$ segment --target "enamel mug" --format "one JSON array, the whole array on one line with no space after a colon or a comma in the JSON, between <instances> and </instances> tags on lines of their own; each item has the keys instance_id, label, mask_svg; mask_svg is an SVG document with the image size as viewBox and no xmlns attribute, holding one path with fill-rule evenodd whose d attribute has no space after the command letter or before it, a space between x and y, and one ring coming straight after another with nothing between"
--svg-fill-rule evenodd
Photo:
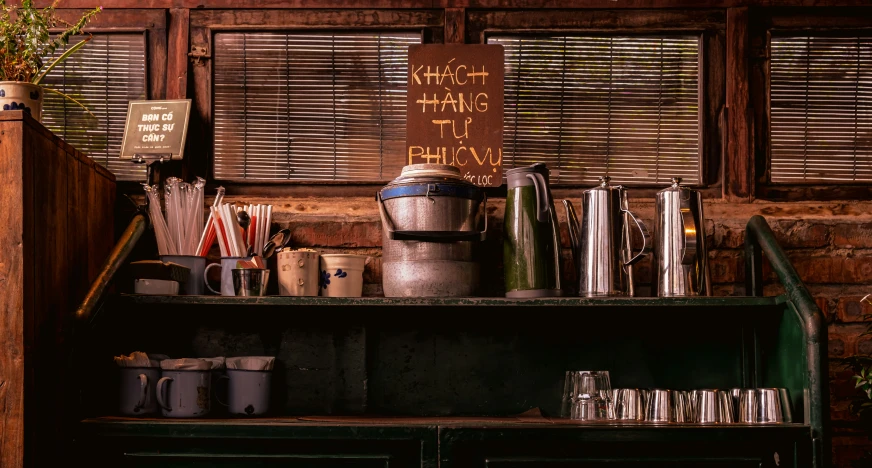
<instances>
[{"instance_id":1,"label":"enamel mug","mask_svg":"<svg viewBox=\"0 0 872 468\"><path fill-rule=\"evenodd\" d=\"M277 260L279 291L280 296L317 296L319 291L319 253L313 250L285 250L277 253Z\"/></svg>"},{"instance_id":2,"label":"enamel mug","mask_svg":"<svg viewBox=\"0 0 872 468\"><path fill-rule=\"evenodd\" d=\"M180 418L199 417L207 415L211 408L211 370L162 370L162 376L157 384L156 391L157 399L164 417Z\"/></svg>"},{"instance_id":3,"label":"enamel mug","mask_svg":"<svg viewBox=\"0 0 872 468\"><path fill-rule=\"evenodd\" d=\"M226 369L226 376L221 378L228 380L228 400L226 404L221 403L228 407L229 414L247 416L255 416L262 415L269 411L271 392L272 371L233 369Z\"/></svg>"},{"instance_id":4,"label":"enamel mug","mask_svg":"<svg viewBox=\"0 0 872 468\"><path fill-rule=\"evenodd\" d=\"M156 413L158 409L158 404L155 396L156 392L156 385L161 375L161 369L157 367L125 367L119 369L120 379L119 411L121 415L132 416L138 416Z\"/></svg>"},{"instance_id":5,"label":"enamel mug","mask_svg":"<svg viewBox=\"0 0 872 468\"><path fill-rule=\"evenodd\" d=\"M205 272L203 276L205 285L212 293L224 296L235 296L232 272L233 269L237 268L237 262L240 260L251 260L252 257L221 257L220 264L218 263L211 264L205 268ZM221 272L220 277L220 292L213 289L208 282L208 272L211 268L216 266L220 268Z\"/></svg>"}]
</instances>

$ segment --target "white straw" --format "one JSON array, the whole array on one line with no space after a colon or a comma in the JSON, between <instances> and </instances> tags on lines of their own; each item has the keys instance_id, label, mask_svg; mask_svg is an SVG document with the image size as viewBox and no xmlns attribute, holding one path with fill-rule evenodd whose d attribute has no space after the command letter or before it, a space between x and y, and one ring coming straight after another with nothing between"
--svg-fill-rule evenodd
<instances>
[{"instance_id":1,"label":"white straw","mask_svg":"<svg viewBox=\"0 0 872 468\"><path fill-rule=\"evenodd\" d=\"M220 212L216 206L210 207L210 211L212 219L215 224L216 237L219 245L221 256L224 257L230 256L225 246L225 240L223 230L221 229L220 216Z\"/></svg>"}]
</instances>

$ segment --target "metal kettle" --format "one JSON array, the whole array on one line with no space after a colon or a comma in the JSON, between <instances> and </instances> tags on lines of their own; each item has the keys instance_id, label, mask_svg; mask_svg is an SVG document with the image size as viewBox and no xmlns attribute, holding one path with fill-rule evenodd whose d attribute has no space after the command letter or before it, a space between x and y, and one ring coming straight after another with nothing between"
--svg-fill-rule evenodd
<instances>
[{"instance_id":1,"label":"metal kettle","mask_svg":"<svg viewBox=\"0 0 872 468\"><path fill-rule=\"evenodd\" d=\"M561 250L558 223L549 184L549 171L544 163L537 163L530 166L506 170L507 188L503 243L504 271L506 291L506 297L514 298L554 297L562 295L561 286Z\"/></svg>"},{"instance_id":2,"label":"metal kettle","mask_svg":"<svg viewBox=\"0 0 872 468\"><path fill-rule=\"evenodd\" d=\"M701 192L680 186L681 178L672 178L672 186L657 193L655 201L656 223L654 246L653 270L656 277L657 297L672 297L710 295L710 275L708 270L707 251L705 243L705 222Z\"/></svg>"},{"instance_id":3,"label":"metal kettle","mask_svg":"<svg viewBox=\"0 0 872 468\"><path fill-rule=\"evenodd\" d=\"M564 200L568 218L569 230L579 281L579 294L585 297L634 295L634 287L632 266L650 252L650 234L646 226L636 214L629 210L626 189L619 185L615 186L609 185L610 177L601 177L599 186L585 191L582 198L583 218L579 224L572 202ZM631 240L631 220L641 233L643 243L641 250L634 255Z\"/></svg>"}]
</instances>

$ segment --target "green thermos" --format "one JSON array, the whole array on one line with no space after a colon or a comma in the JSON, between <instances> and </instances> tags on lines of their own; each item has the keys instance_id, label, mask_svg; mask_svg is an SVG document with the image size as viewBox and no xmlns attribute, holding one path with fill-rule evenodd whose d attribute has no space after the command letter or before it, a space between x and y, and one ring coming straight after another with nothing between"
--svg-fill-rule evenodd
<instances>
[{"instance_id":1,"label":"green thermos","mask_svg":"<svg viewBox=\"0 0 872 468\"><path fill-rule=\"evenodd\" d=\"M516 168L506 171L508 191L506 201L503 244L506 297L513 298L528 298L561 296L561 252L558 223L549 184L549 171L544 163L537 163L527 167Z\"/></svg>"}]
</instances>

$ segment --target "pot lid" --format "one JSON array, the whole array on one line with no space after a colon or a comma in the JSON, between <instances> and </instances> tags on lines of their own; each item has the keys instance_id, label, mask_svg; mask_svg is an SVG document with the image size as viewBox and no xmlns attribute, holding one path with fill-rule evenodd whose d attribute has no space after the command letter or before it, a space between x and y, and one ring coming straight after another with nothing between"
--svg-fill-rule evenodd
<instances>
[{"instance_id":1,"label":"pot lid","mask_svg":"<svg viewBox=\"0 0 872 468\"><path fill-rule=\"evenodd\" d=\"M685 187L680 185L682 180L681 178L671 178L672 183L671 186L664 189L659 192L659 193L679 191L684 190L689 190Z\"/></svg>"},{"instance_id":2,"label":"pot lid","mask_svg":"<svg viewBox=\"0 0 872 468\"><path fill-rule=\"evenodd\" d=\"M620 185L611 185L610 183L611 177L607 176L601 176L598 185L585 191L586 192L590 192L602 190L623 190L624 187Z\"/></svg>"},{"instance_id":3,"label":"pot lid","mask_svg":"<svg viewBox=\"0 0 872 468\"><path fill-rule=\"evenodd\" d=\"M459 168L450 165L438 164L415 164L404 167L400 176L391 181L380 191L382 199L412 196L452 196L479 200L483 198L483 190L463 178Z\"/></svg>"}]
</instances>

